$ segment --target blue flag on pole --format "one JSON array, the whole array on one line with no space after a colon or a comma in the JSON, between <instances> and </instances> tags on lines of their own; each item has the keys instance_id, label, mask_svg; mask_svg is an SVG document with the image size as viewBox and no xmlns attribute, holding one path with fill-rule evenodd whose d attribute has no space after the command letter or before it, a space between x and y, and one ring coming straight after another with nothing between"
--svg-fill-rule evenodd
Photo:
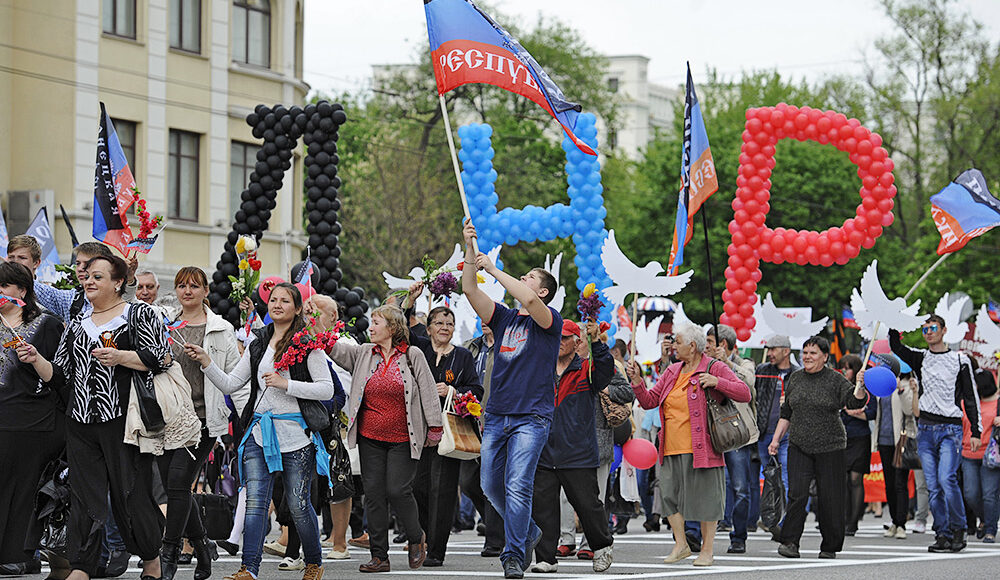
<instances>
[{"instance_id":1,"label":"blue flag on pole","mask_svg":"<svg viewBox=\"0 0 1000 580\"><path fill-rule=\"evenodd\" d=\"M692 235L692 219L708 197L718 190L718 181L701 110L696 94L690 69L688 64L685 104L684 137L682 152L682 185L678 197L678 205L675 228L669 260L669 275L675 275L683 260L684 247Z\"/></svg>"}]
</instances>

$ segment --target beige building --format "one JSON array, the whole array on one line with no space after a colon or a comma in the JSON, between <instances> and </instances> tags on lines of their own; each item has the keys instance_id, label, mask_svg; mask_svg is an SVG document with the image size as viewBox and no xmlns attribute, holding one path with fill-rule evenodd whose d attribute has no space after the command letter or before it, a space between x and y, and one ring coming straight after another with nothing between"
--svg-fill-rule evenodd
<instances>
[{"instance_id":1,"label":"beige building","mask_svg":"<svg viewBox=\"0 0 1000 580\"><path fill-rule=\"evenodd\" d=\"M649 82L648 69L649 58L641 55L608 56L608 69L604 76L609 88L617 97L617 127L610 134L599 118L598 123L600 142L619 155L635 160L640 159L647 145L655 138L657 131L671 132L674 118L674 108L677 103L683 103L684 94L681 90Z\"/></svg>"},{"instance_id":2,"label":"beige building","mask_svg":"<svg viewBox=\"0 0 1000 580\"><path fill-rule=\"evenodd\" d=\"M164 291L172 287L172 276L181 265L197 265L213 273L260 145L244 118L258 104L303 104L309 87L302 81L302 0L0 0L0 194L11 235L22 233L39 206L46 205L62 259L69 262L71 239L59 216L59 203L65 207L81 242L90 240L99 102L105 102L149 211L166 216L166 230L141 266L171 278L162 281ZM298 146L284 181L259 253L268 274L286 275L305 243L302 228L302 146ZM131 221L138 232L138 218Z\"/></svg>"}]
</instances>

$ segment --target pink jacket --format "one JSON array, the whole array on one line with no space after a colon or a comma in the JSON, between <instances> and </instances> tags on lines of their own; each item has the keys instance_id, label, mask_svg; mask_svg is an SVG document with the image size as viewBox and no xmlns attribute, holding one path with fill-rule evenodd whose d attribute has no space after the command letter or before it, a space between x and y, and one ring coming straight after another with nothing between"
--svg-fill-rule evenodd
<instances>
[{"instance_id":1,"label":"pink jacket","mask_svg":"<svg viewBox=\"0 0 1000 580\"><path fill-rule=\"evenodd\" d=\"M736 402L749 402L751 398L750 389L733 372L726 364L718 361L711 368L711 374L719 379L717 388L707 390L698 388L690 389L688 404L689 408L692 440L693 464L694 468L724 467L724 456L713 449L707 426L707 405L703 393L715 391L712 395L717 400L722 400L722 394ZM662 403L674 387L683 364L679 362L671 365L666 369L652 389L646 389L644 385L632 385L637 400L644 409L659 408L661 423L666 420L662 412ZM692 377L692 383L699 384L698 373L707 371L711 358L703 355L696 372ZM665 449L665 429L660 429L660 449Z\"/></svg>"}]
</instances>

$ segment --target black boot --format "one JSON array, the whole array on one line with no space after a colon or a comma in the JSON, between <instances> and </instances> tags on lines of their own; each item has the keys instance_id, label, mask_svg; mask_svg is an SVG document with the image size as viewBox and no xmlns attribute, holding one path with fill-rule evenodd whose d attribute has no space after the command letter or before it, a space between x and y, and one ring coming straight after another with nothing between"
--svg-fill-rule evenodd
<instances>
[{"instance_id":1,"label":"black boot","mask_svg":"<svg viewBox=\"0 0 1000 580\"><path fill-rule=\"evenodd\" d=\"M179 542L170 542L164 541L161 548L160 560L161 570L161 580L173 580L177 571L178 559L180 551L180 546Z\"/></svg>"},{"instance_id":2,"label":"black boot","mask_svg":"<svg viewBox=\"0 0 1000 580\"><path fill-rule=\"evenodd\" d=\"M205 537L194 539L189 539L194 551L195 556L197 563L194 573L194 580L206 580L212 575L212 561L217 560L219 557L216 544Z\"/></svg>"}]
</instances>

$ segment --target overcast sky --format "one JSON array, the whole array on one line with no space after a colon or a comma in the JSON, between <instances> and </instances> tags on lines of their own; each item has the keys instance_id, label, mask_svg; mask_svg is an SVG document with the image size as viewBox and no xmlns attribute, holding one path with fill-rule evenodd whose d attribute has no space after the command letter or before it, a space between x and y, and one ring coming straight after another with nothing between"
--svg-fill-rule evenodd
<instances>
[{"instance_id":1,"label":"overcast sky","mask_svg":"<svg viewBox=\"0 0 1000 580\"><path fill-rule=\"evenodd\" d=\"M650 58L649 79L655 83L675 85L683 82L685 60L690 60L696 84L709 66L730 77L751 69L776 68L785 75L813 80L827 74L857 72L865 50L871 50L873 39L892 29L876 0L752 0L495 0L494 6L528 26L541 15L558 17L577 29L588 43L607 55L640 54ZM413 62L415 53L427 39L422 0L308 0L305 5L305 79L313 88L328 92L361 91L368 87L372 64ZM959 0L958 7L986 26L987 38L996 39L1000 33L1000 0Z\"/></svg>"}]
</instances>

